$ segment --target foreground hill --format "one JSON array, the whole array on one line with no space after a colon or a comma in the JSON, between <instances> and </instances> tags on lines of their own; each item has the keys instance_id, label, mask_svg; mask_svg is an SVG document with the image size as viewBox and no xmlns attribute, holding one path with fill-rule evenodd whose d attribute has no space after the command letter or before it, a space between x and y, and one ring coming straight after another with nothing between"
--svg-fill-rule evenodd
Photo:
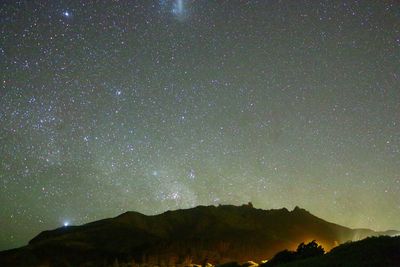
<instances>
[{"instance_id":1,"label":"foreground hill","mask_svg":"<svg viewBox=\"0 0 400 267\"><path fill-rule=\"evenodd\" d=\"M114 218L106 219L79 226L62 227L54 230L43 232L30 241L28 245L24 247L0 253L0 266L108 266L116 260L134 265L140 264L145 265L173 266L178 264L203 263L219 264L235 260L241 262L251 260L259 262L270 258L277 252L284 249L295 249L299 243L316 239L327 250L347 241L364 238L368 236L384 234L365 229L352 229L325 221L311 214L305 210L297 207L292 212L286 209L270 210L255 209L250 205L237 206L225 205L216 207L212 206L201 206L191 209L170 211L154 216L148 216L135 212L128 212Z\"/></svg>"},{"instance_id":2,"label":"foreground hill","mask_svg":"<svg viewBox=\"0 0 400 267\"><path fill-rule=\"evenodd\" d=\"M262 267L274 266L281 267L307 267L311 266L316 267L334 267L338 266L347 267L359 267L372 266L376 267L380 266L385 267L396 267L400 266L400 236L395 237L383 236L378 237L371 237L360 241L343 244L333 249L328 253L322 256L296 261L284 264L259 266Z\"/></svg>"}]
</instances>

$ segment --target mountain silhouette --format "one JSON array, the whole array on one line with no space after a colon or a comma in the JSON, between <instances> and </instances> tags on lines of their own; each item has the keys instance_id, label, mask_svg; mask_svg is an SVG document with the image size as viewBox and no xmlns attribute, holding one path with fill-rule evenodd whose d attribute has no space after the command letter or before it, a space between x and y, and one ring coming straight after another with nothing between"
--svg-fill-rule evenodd
<instances>
[{"instance_id":1,"label":"mountain silhouette","mask_svg":"<svg viewBox=\"0 0 400 267\"><path fill-rule=\"evenodd\" d=\"M255 208L251 204L239 206L226 205L214 206L200 206L189 209L170 211L155 216L147 216L137 212L127 212L116 217L97 221L83 225L63 227L41 233L31 240L26 247L0 252L0 266L110 266L119 262L130 263L124 266L169 266L212 263L210 264L220 264L234 261L243 262L251 260L258 262L271 258L279 251L286 249L295 249L299 243L315 240L327 250L347 241L357 240L370 236L399 234L397 231L377 232L367 229L352 229L325 221L298 207L291 211L286 209L264 210Z\"/></svg>"}]
</instances>

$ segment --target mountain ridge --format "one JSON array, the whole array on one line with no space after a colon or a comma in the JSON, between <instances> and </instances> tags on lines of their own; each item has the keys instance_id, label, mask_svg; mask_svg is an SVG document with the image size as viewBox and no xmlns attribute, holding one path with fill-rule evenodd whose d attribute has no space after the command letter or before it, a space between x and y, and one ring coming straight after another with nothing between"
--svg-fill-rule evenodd
<instances>
[{"instance_id":1,"label":"mountain ridge","mask_svg":"<svg viewBox=\"0 0 400 267\"><path fill-rule=\"evenodd\" d=\"M27 246L8 252L9 257L11 253L17 258L28 255L32 262L54 261L54 255L58 255L57 261L66 262L73 262L78 266L83 262L89 262L98 263L117 258L131 261L142 264L166 266L192 262L199 263L209 262L213 264L225 263L233 260L240 261L254 260L259 261L270 258L278 251L285 249L292 249L300 243L315 239L328 250L344 242L384 233L366 229L357 230L326 221L297 206L291 211L285 208L268 210L258 209L249 204L240 206L229 205L209 206L198 206L193 208L176 210L148 216L134 211L126 212L115 217L92 222L83 225L62 227L40 233L31 240ZM0 253L0 263L2 258L7 258L4 253Z\"/></svg>"}]
</instances>

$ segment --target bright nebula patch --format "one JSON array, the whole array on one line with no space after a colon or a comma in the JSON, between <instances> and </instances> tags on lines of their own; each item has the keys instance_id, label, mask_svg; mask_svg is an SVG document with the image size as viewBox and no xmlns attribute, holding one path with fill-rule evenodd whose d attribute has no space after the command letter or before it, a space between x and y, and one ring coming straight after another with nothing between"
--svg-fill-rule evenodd
<instances>
[{"instance_id":1,"label":"bright nebula patch","mask_svg":"<svg viewBox=\"0 0 400 267\"><path fill-rule=\"evenodd\" d=\"M172 12L176 17L177 19L181 20L185 19L186 15L186 12L184 0L177 0L173 3Z\"/></svg>"}]
</instances>

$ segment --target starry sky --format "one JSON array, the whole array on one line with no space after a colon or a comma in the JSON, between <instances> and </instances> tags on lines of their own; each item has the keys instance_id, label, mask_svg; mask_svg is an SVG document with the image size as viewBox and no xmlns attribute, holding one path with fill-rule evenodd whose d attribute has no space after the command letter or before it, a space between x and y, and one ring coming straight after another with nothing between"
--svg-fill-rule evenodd
<instances>
[{"instance_id":1,"label":"starry sky","mask_svg":"<svg viewBox=\"0 0 400 267\"><path fill-rule=\"evenodd\" d=\"M148 214L160 213L169 209L188 208L198 205L241 204L251 201L255 207L266 209L299 206L324 219L351 227L366 227L378 230L394 228L400 230L400 3L396 1L277 0L249 1L230 0L98 1L11 1L2 1L0 12L0 62L1 66L0 115L0 249L22 246L41 231L67 225L81 224L133 210Z\"/></svg>"}]
</instances>

